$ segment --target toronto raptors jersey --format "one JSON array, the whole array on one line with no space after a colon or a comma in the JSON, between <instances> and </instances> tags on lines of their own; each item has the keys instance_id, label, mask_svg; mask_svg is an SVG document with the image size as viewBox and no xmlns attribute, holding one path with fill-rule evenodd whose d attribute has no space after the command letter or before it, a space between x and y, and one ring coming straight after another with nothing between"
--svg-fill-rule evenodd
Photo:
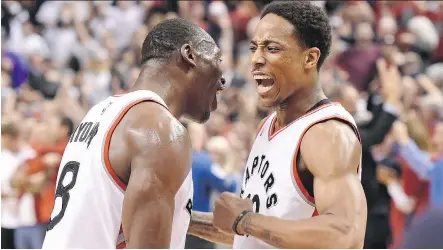
<instances>
[{"instance_id":1,"label":"toronto raptors jersey","mask_svg":"<svg viewBox=\"0 0 443 250\"><path fill-rule=\"evenodd\" d=\"M302 184L298 175L296 168L296 159L303 136L313 125L324 121L333 119L340 120L351 125L358 136L358 134L353 117L338 103L327 103L312 110L285 127L272 134L271 132L276 120L276 113L271 114L264 122L258 133L250 153L245 170L241 193L241 197L251 199L253 203L253 211L264 215L277 217L288 220L299 220L312 217L316 215L316 210L314 200ZM272 248L274 247L252 236L236 236L234 240L233 248L246 248L250 249L265 248ZM322 143L322 138L319 138L318 144ZM359 173L361 177L360 169Z\"/></svg>"},{"instance_id":2,"label":"toronto raptors jersey","mask_svg":"<svg viewBox=\"0 0 443 250\"><path fill-rule=\"evenodd\" d=\"M54 207L44 243L42 248L100 248L105 249L126 247L121 225L122 221L122 209L126 186L117 176L110 165L109 154L110 141L114 130L130 108L139 103L146 101L152 101L167 108L163 100L156 94L150 91L141 90L122 95L110 97L94 106L86 115L71 137L63 155L57 179L56 197ZM186 235L189 224L192 205L193 187L191 170L175 196L175 208L173 220L170 248L184 248Z\"/></svg>"}]
</instances>

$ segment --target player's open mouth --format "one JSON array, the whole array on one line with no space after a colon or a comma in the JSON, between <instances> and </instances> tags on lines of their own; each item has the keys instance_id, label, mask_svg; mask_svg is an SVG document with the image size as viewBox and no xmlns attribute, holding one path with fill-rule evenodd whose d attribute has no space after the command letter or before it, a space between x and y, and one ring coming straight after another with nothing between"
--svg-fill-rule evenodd
<instances>
[{"instance_id":1,"label":"player's open mouth","mask_svg":"<svg viewBox=\"0 0 443 250\"><path fill-rule=\"evenodd\" d=\"M275 82L273 78L267 75L263 75L255 74L254 77L257 83L257 89L259 94L264 94L270 90L271 90L274 85L274 81Z\"/></svg>"}]
</instances>

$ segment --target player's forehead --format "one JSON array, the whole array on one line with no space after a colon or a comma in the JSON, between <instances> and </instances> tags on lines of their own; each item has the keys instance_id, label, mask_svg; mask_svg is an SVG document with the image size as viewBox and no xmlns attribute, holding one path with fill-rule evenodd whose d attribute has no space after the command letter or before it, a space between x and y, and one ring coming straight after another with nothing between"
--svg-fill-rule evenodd
<instances>
[{"instance_id":1,"label":"player's forehead","mask_svg":"<svg viewBox=\"0 0 443 250\"><path fill-rule=\"evenodd\" d=\"M265 43L269 41L274 41L280 43L289 44L295 41L293 34L294 29L293 25L283 18L277 15L273 14L268 14L262 18L258 23L255 30L251 43L257 44L261 44Z\"/></svg>"}]
</instances>

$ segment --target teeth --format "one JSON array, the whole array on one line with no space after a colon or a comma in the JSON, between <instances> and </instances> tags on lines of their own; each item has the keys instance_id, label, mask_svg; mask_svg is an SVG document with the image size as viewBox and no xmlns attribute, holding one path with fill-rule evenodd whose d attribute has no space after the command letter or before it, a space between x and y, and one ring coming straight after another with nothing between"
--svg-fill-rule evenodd
<instances>
[{"instance_id":1,"label":"teeth","mask_svg":"<svg viewBox=\"0 0 443 250\"><path fill-rule=\"evenodd\" d=\"M253 76L255 80L256 80L271 79L272 79L272 78L266 75L255 75Z\"/></svg>"},{"instance_id":2,"label":"teeth","mask_svg":"<svg viewBox=\"0 0 443 250\"><path fill-rule=\"evenodd\" d=\"M258 86L258 87L257 89L259 94L264 94L273 88L271 87L273 86Z\"/></svg>"}]
</instances>

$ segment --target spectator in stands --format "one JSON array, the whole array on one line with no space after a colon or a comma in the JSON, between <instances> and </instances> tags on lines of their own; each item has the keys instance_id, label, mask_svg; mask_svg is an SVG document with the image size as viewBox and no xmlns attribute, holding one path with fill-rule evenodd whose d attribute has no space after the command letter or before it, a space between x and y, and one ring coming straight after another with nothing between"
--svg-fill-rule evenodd
<instances>
[{"instance_id":1,"label":"spectator in stands","mask_svg":"<svg viewBox=\"0 0 443 250\"><path fill-rule=\"evenodd\" d=\"M35 215L35 225L24 227L19 227L16 239L17 247L24 248L41 248L46 230L54 204L56 180L61 157L69 139L73 131L73 123L69 118L63 117L53 117L33 130L33 135L31 139L32 145L36 153L35 157L29 159L22 165L18 169L11 181L12 187L28 195L32 195L34 206L28 213ZM47 131L57 131L52 137ZM24 202L20 199L20 206Z\"/></svg>"},{"instance_id":2,"label":"spectator in stands","mask_svg":"<svg viewBox=\"0 0 443 250\"><path fill-rule=\"evenodd\" d=\"M380 55L380 48L374 42L374 32L371 23L364 22L357 24L354 37L355 41L355 45L350 47L342 54L338 56L337 61L339 65L349 73L349 80L359 91L363 91L367 90L371 71L377 59Z\"/></svg>"},{"instance_id":3,"label":"spectator in stands","mask_svg":"<svg viewBox=\"0 0 443 250\"><path fill-rule=\"evenodd\" d=\"M443 207L443 119L440 122L436 124L432 141L435 147L435 152L431 154L422 151L409 137L406 126L402 123L396 123L394 130L394 136L399 145L399 153L422 180L429 180L430 184L430 204L433 206L438 206Z\"/></svg>"},{"instance_id":4,"label":"spectator in stands","mask_svg":"<svg viewBox=\"0 0 443 250\"><path fill-rule=\"evenodd\" d=\"M15 124L10 123L6 124L2 124L1 131L2 140L1 163L2 174L1 175L2 180L1 184L2 202L2 216L1 220L2 226L2 248L8 248L13 249L21 246L16 242L17 234L17 228L30 222L25 217L30 217L25 214L21 214L19 203L22 197L20 192L12 187L11 184L12 179L18 169L26 160L35 156L35 152L24 143L22 139L22 135L20 132L20 128Z\"/></svg>"},{"instance_id":5,"label":"spectator in stands","mask_svg":"<svg viewBox=\"0 0 443 250\"><path fill-rule=\"evenodd\" d=\"M224 168L229 163L227 154L229 153L229 145L225 139L220 137L213 137L208 143L208 151L201 148L195 148L195 145L203 146L202 140L203 138L197 135L205 134L201 130L204 126L192 122L187 124L194 150L192 161L192 174L194 186L193 210L204 212L211 212L211 198L214 192L235 192L237 187L236 179L225 172ZM214 244L210 242L194 236L188 235L186 243L186 248L214 248Z\"/></svg>"},{"instance_id":6,"label":"spectator in stands","mask_svg":"<svg viewBox=\"0 0 443 250\"><path fill-rule=\"evenodd\" d=\"M371 148L375 145L380 144L390 130L392 125L399 115L399 110L401 93L400 84L400 74L396 66L388 66L385 60L379 60L377 64L379 80L382 90L381 94L385 103L379 103L373 104L374 98L368 99L368 110L371 111L373 119L366 124L358 124L363 149L362 156L362 184L366 194L368 209L368 218L365 242L365 247L386 247L386 245L372 245L379 240L377 237L380 224L388 225L389 203L383 202L384 200L380 198L383 192L376 177L376 173L377 165L372 155ZM354 117L357 113L357 108L358 93L352 85L341 84L327 88L326 95L330 98L341 103ZM388 243L382 240L386 244Z\"/></svg>"},{"instance_id":7,"label":"spectator in stands","mask_svg":"<svg viewBox=\"0 0 443 250\"><path fill-rule=\"evenodd\" d=\"M18 212L19 224L15 231L15 235L14 240L15 244L18 249L36 249L41 248L45 234L45 226L40 224L39 217L39 201L35 199L35 194L39 192L46 183L43 175L39 174L33 175L30 179L28 170L30 165L37 156L38 158L38 153L35 149L35 144L38 143L39 145L52 143L52 137L48 129L48 125L44 123L35 123L32 129L31 136L29 141L30 145L33 149L34 155L22 163L16 170L11 180L11 185L20 195L18 202Z\"/></svg>"},{"instance_id":8,"label":"spectator in stands","mask_svg":"<svg viewBox=\"0 0 443 250\"><path fill-rule=\"evenodd\" d=\"M409 210L403 208L394 202L391 203L390 223L392 234L392 243L394 248L398 247L401 242L403 242L403 235L405 230L409 225L411 220L416 216L421 214L428 208L429 194L429 182L426 180L421 180L404 159L397 153L397 159L401 167L402 176L401 177L401 185L404 190L405 195L410 197L414 204L413 211L408 212ZM426 152L430 152L431 146L429 134L424 124L416 117L411 116L406 123L408 132L411 138L418 146L422 150ZM402 200L407 200L404 197Z\"/></svg>"}]
</instances>

